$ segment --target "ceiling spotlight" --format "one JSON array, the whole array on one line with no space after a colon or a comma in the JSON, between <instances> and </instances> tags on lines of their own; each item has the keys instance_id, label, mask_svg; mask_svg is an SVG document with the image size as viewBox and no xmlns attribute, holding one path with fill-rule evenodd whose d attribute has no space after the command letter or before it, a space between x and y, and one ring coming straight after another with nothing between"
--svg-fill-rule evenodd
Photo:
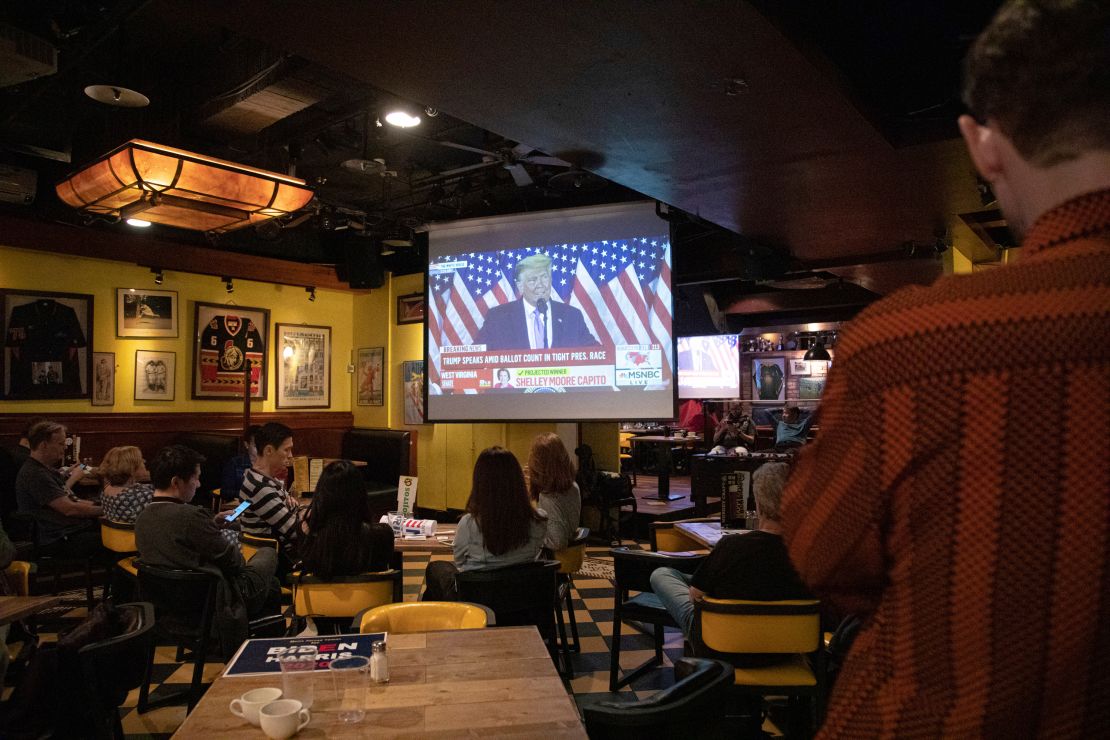
<instances>
[{"instance_id":1,"label":"ceiling spotlight","mask_svg":"<svg viewBox=\"0 0 1110 740\"><path fill-rule=\"evenodd\" d=\"M151 268L151 271L154 275L154 281L156 285L162 285L164 281L164 276L163 271L159 268Z\"/></svg>"},{"instance_id":2,"label":"ceiling spotlight","mask_svg":"<svg viewBox=\"0 0 1110 740\"><path fill-rule=\"evenodd\" d=\"M384 118L386 123L401 128L409 128L417 126L421 123L421 119L419 115L415 115L403 109L397 108L388 112Z\"/></svg>"},{"instance_id":3,"label":"ceiling spotlight","mask_svg":"<svg viewBox=\"0 0 1110 740\"><path fill-rule=\"evenodd\" d=\"M226 291L228 294L232 294L234 292L234 288L233 281L231 277L223 277L221 278L225 285Z\"/></svg>"},{"instance_id":4,"label":"ceiling spotlight","mask_svg":"<svg viewBox=\"0 0 1110 740\"><path fill-rule=\"evenodd\" d=\"M135 218L129 218L125 220L127 224L134 227L143 228L150 227L152 222L141 219Z\"/></svg>"},{"instance_id":5,"label":"ceiling spotlight","mask_svg":"<svg viewBox=\"0 0 1110 740\"><path fill-rule=\"evenodd\" d=\"M316 299L315 287L307 287L305 288L308 295L308 300L313 303Z\"/></svg>"}]
</instances>

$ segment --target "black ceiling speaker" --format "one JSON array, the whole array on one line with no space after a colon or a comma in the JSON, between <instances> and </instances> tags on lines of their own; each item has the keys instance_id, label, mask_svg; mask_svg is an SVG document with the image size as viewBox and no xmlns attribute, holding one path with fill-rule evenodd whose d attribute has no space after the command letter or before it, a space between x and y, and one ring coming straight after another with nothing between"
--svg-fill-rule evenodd
<instances>
[{"instance_id":1,"label":"black ceiling speaker","mask_svg":"<svg viewBox=\"0 0 1110 740\"><path fill-rule=\"evenodd\" d=\"M343 248L346 265L346 280L353 289L368 289L381 288L385 281L385 272L381 259L381 243L376 236L365 236L359 231L344 231Z\"/></svg>"}]
</instances>

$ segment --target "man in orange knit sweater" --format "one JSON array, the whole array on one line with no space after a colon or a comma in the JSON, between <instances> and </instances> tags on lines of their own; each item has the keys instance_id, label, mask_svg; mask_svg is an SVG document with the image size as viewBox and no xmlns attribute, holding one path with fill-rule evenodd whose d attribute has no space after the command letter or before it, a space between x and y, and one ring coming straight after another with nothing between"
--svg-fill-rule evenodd
<instances>
[{"instance_id":1,"label":"man in orange knit sweater","mask_svg":"<svg viewBox=\"0 0 1110 740\"><path fill-rule=\"evenodd\" d=\"M958 123L977 168L994 189L1011 228L1025 238L1017 262L992 271L940 278L932 287L904 290L868 308L843 331L824 397L817 440L803 450L785 495L782 520L791 558L803 579L834 612L857 614L865 620L832 693L822 738L1017 737L1092 738L1110 732L1110 351L1110 4L1103 0L1026 0L1007 3L968 54L964 97L971 114Z\"/></svg>"}]
</instances>

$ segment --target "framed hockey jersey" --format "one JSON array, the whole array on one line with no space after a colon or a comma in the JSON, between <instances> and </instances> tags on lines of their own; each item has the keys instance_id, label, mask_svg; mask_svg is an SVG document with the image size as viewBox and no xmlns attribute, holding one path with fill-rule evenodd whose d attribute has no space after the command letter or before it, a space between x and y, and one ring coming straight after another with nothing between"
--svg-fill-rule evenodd
<instances>
[{"instance_id":1,"label":"framed hockey jersey","mask_svg":"<svg viewBox=\"0 0 1110 740\"><path fill-rule=\"evenodd\" d=\"M0 364L3 372L0 396L9 399L66 399L90 397L92 318L93 295L58 293L40 291L2 290L0 294L2 309L0 328L4 338Z\"/></svg>"},{"instance_id":2,"label":"framed hockey jersey","mask_svg":"<svg viewBox=\"0 0 1110 740\"><path fill-rule=\"evenodd\" d=\"M250 363L250 387L252 399L263 399L267 398L267 347L270 312L266 309L196 302L192 394L192 399L243 399L246 366Z\"/></svg>"}]
</instances>

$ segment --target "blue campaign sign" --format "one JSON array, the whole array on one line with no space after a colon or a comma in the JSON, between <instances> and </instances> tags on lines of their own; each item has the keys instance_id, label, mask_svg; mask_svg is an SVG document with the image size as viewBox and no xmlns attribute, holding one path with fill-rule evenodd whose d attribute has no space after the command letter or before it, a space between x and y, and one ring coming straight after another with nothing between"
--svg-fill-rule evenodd
<instances>
[{"instance_id":1,"label":"blue campaign sign","mask_svg":"<svg viewBox=\"0 0 1110 740\"><path fill-rule=\"evenodd\" d=\"M370 633L279 638L263 638L246 640L232 659L225 671L224 676L260 675L280 672L279 660L285 657L316 654L316 671L327 670L332 660L345 657L360 656L370 657L373 643L386 640L386 633Z\"/></svg>"}]
</instances>

